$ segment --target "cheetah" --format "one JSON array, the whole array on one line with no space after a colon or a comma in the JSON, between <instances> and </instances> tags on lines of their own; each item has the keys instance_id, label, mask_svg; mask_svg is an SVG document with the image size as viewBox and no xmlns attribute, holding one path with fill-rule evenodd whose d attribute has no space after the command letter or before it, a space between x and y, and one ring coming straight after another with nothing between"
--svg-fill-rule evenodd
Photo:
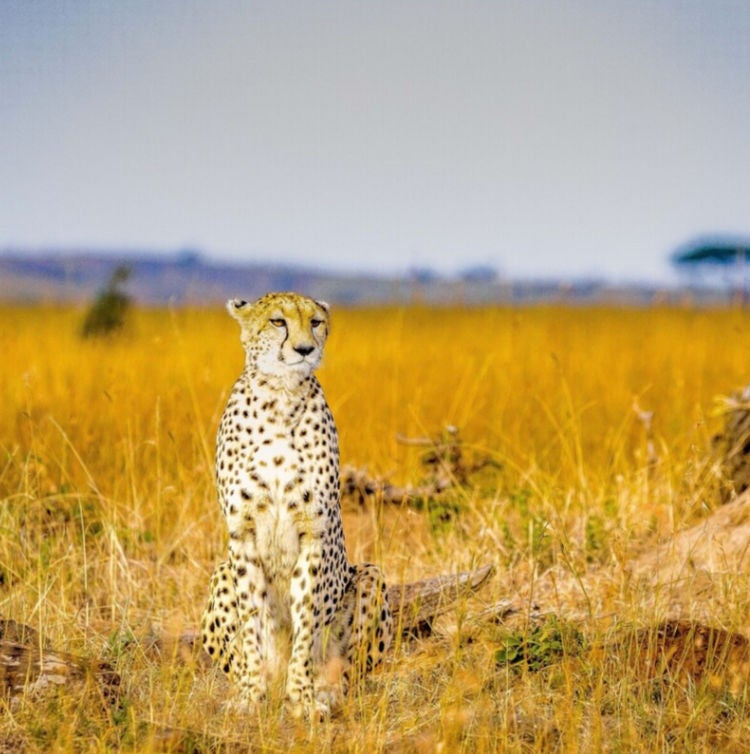
<instances>
[{"instance_id":1,"label":"cheetah","mask_svg":"<svg viewBox=\"0 0 750 754\"><path fill-rule=\"evenodd\" d=\"M229 531L229 558L219 564L211 578L209 600L201 622L202 646L239 688L239 707L253 710L265 699L269 681L283 673L283 647L292 642L286 670L285 698L294 714L330 714L341 702L351 682L379 662L391 643L393 629L385 582L380 569L371 564L351 565L347 560L340 508L338 436L334 420L314 371L320 363L329 328L329 305L294 293L270 293L251 303L237 298L227 301L228 312L239 322L246 359L244 370L234 385L219 425L216 442L216 479L219 501Z\"/></svg>"}]
</instances>

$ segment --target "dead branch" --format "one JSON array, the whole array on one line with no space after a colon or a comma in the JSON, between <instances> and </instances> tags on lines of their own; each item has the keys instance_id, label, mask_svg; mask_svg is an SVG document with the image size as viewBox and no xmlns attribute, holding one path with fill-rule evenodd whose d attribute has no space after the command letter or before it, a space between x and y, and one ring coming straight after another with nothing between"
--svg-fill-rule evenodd
<instances>
[{"instance_id":1,"label":"dead branch","mask_svg":"<svg viewBox=\"0 0 750 754\"><path fill-rule=\"evenodd\" d=\"M384 478L371 477L365 470L349 466L343 468L341 474L341 496L351 498L362 505L371 497L388 504L408 504L436 497L447 490L467 484L474 473L487 467L499 467L498 463L485 454L470 462L466 462L463 444L457 427L447 426L439 438L409 438L398 434L396 440L401 444L426 448L420 459L425 475L419 484L412 486L395 485Z\"/></svg>"},{"instance_id":2,"label":"dead branch","mask_svg":"<svg viewBox=\"0 0 750 754\"><path fill-rule=\"evenodd\" d=\"M360 506L370 498L374 498L388 504L403 504L434 497L453 486L452 482L444 483L434 482L417 486L400 486L392 484L385 479L370 477L365 470L347 466L342 469L341 476L341 496L355 499Z\"/></svg>"}]
</instances>

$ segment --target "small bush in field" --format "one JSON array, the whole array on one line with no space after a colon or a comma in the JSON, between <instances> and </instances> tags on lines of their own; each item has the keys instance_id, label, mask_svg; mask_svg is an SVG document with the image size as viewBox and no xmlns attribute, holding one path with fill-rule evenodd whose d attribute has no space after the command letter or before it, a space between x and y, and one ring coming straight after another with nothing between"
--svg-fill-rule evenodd
<instances>
[{"instance_id":1,"label":"small bush in field","mask_svg":"<svg viewBox=\"0 0 750 754\"><path fill-rule=\"evenodd\" d=\"M130 276L131 270L128 266L120 265L113 272L106 286L98 295L86 314L81 334L86 337L109 335L121 329L125 323L125 319L131 304L131 297L122 288Z\"/></svg>"},{"instance_id":2,"label":"small bush in field","mask_svg":"<svg viewBox=\"0 0 750 754\"><path fill-rule=\"evenodd\" d=\"M545 623L531 627L528 631L513 632L506 637L502 647L495 652L495 661L497 665L505 665L513 667L524 667L531 671L538 671L560 660L565 656L574 656L579 654L584 644L584 637L575 626L551 616Z\"/></svg>"}]
</instances>

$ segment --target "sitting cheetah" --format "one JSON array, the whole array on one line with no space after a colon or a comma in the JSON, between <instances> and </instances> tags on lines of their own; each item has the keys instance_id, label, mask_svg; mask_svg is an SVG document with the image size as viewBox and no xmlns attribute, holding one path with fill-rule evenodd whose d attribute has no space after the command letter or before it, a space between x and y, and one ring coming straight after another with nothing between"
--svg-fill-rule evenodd
<instances>
[{"instance_id":1,"label":"sitting cheetah","mask_svg":"<svg viewBox=\"0 0 750 754\"><path fill-rule=\"evenodd\" d=\"M293 293L269 293L254 303L235 299L227 303L228 312L240 323L242 344L246 353L245 369L233 388L218 429L216 452L216 476L219 500L229 531L229 557L216 568L211 580L209 602L202 619L202 645L239 687L241 707L251 708L264 698L268 680L279 672L282 662L278 642L284 628L291 633L291 655L287 665L286 697L294 713L328 714L346 692L352 676L375 666L392 642L392 619L381 571L373 565L349 565L346 554L339 499L337 428L313 370L319 365L329 328L328 305Z\"/></svg>"}]
</instances>

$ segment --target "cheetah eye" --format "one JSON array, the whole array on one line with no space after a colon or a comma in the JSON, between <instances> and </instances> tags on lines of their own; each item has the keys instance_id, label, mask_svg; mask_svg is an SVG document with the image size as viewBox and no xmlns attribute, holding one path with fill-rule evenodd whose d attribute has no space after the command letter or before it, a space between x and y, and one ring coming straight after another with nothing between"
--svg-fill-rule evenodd
<instances>
[{"instance_id":1,"label":"cheetah eye","mask_svg":"<svg viewBox=\"0 0 750 754\"><path fill-rule=\"evenodd\" d=\"M313 329L318 328L322 323L323 325L323 320L315 318L311 319L310 323Z\"/></svg>"},{"instance_id":2,"label":"cheetah eye","mask_svg":"<svg viewBox=\"0 0 750 754\"><path fill-rule=\"evenodd\" d=\"M285 327L286 325L286 320L282 318L273 318L275 319L270 319L270 323L276 327Z\"/></svg>"}]
</instances>

